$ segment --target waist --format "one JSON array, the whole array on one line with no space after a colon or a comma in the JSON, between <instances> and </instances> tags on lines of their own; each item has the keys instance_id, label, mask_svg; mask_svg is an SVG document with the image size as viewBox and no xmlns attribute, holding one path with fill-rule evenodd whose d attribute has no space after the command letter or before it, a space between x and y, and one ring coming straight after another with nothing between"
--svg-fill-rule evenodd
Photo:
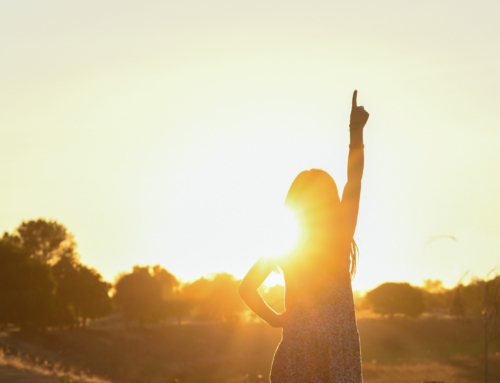
<instances>
[{"instance_id":1,"label":"waist","mask_svg":"<svg viewBox=\"0 0 500 383\"><path fill-rule=\"evenodd\" d=\"M353 304L353 297L351 285L350 284L337 284L320 289L307 291L294 289L295 288L290 289L287 287L285 295L285 305L287 310L297 307L302 307L306 309L311 309L324 307L339 306L346 304Z\"/></svg>"}]
</instances>

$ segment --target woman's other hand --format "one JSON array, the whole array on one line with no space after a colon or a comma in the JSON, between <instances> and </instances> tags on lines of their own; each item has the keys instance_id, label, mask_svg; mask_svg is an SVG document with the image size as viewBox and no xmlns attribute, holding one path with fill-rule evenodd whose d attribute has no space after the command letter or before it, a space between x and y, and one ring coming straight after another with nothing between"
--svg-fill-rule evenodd
<instances>
[{"instance_id":1,"label":"woman's other hand","mask_svg":"<svg viewBox=\"0 0 500 383\"><path fill-rule=\"evenodd\" d=\"M349 125L351 130L364 127L369 117L369 113L365 110L363 106L357 106L357 90L355 90L353 94L352 101L352 107L350 117L350 123Z\"/></svg>"}]
</instances>

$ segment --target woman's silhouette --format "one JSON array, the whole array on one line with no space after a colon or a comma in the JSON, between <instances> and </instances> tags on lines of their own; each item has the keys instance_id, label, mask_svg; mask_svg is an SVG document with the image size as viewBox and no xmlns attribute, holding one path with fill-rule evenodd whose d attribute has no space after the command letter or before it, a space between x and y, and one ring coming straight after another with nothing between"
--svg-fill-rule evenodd
<instances>
[{"instance_id":1,"label":"woman's silhouette","mask_svg":"<svg viewBox=\"0 0 500 383\"><path fill-rule=\"evenodd\" d=\"M354 308L351 281L356 269L357 247L353 239L357 220L364 160L363 129L369 116L362 106L357 106L357 91L354 90L350 120L350 140L348 160L348 179L340 201L335 181L324 171L316 169L301 172L292 183L284 203L298 214L303 233L299 245L287 256L274 260L262 258L251 268L241 283L240 294L251 310L272 326L283 328L282 340L275 354L271 371L271 383L318 383L327 382L350 383L362 382L359 339ZM276 313L264 302L257 289L272 271L278 267L283 271L286 288L285 301L286 311L282 314Z\"/></svg>"}]
</instances>

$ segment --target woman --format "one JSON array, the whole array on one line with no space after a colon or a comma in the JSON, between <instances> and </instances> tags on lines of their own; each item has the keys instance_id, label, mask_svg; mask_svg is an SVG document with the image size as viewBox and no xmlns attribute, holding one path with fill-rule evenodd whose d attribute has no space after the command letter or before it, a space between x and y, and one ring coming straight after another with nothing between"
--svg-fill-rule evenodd
<instances>
[{"instance_id":1,"label":"woman","mask_svg":"<svg viewBox=\"0 0 500 383\"><path fill-rule=\"evenodd\" d=\"M355 315L351 283L356 267L357 247L353 239L357 220L364 160L363 129L369 116L362 106L357 106L357 91L353 92L350 122L350 140L348 160L348 179L340 200L335 182L328 173L317 169L301 172L293 182L287 195L285 204L297 213L302 227L302 237L298 246L287 256L277 260L262 258L252 267L242 281L239 291L242 298L252 311L273 327L283 327L282 339L274 357L270 377L272 383L318 383L322 382L353 383L362 382L359 338ZM277 268L283 271L286 289L285 300L286 311L279 315L267 305L257 290L271 272Z\"/></svg>"}]
</instances>

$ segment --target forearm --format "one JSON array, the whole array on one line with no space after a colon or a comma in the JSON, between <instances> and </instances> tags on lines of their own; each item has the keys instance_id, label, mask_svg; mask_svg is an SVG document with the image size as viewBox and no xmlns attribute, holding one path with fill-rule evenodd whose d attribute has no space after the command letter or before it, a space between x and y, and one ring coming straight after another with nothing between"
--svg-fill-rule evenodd
<instances>
[{"instance_id":1,"label":"forearm","mask_svg":"<svg viewBox=\"0 0 500 383\"><path fill-rule=\"evenodd\" d=\"M359 124L354 123L350 123L350 144L353 145L363 145L364 143L363 138L363 134L364 128L359 126Z\"/></svg>"},{"instance_id":2,"label":"forearm","mask_svg":"<svg viewBox=\"0 0 500 383\"><path fill-rule=\"evenodd\" d=\"M280 314L277 313L266 304L262 297L257 290L245 291L247 290L240 290L240 294L243 300L252 311L263 320L269 324L274 327L281 327L280 322Z\"/></svg>"},{"instance_id":3,"label":"forearm","mask_svg":"<svg viewBox=\"0 0 500 383\"><path fill-rule=\"evenodd\" d=\"M360 182L363 174L364 166L364 149L363 132L363 128L354 126L351 126L350 133L350 146L348 158L348 182Z\"/></svg>"},{"instance_id":4,"label":"forearm","mask_svg":"<svg viewBox=\"0 0 500 383\"><path fill-rule=\"evenodd\" d=\"M352 107L350 119L350 141L348 159L347 182L342 195L341 205L343 220L343 231L345 236L346 244L350 244L356 228L359 206L361 187L361 182L364 166L364 151L363 130L369 116L368 112L361 106L357 106L357 91L353 92Z\"/></svg>"}]
</instances>

